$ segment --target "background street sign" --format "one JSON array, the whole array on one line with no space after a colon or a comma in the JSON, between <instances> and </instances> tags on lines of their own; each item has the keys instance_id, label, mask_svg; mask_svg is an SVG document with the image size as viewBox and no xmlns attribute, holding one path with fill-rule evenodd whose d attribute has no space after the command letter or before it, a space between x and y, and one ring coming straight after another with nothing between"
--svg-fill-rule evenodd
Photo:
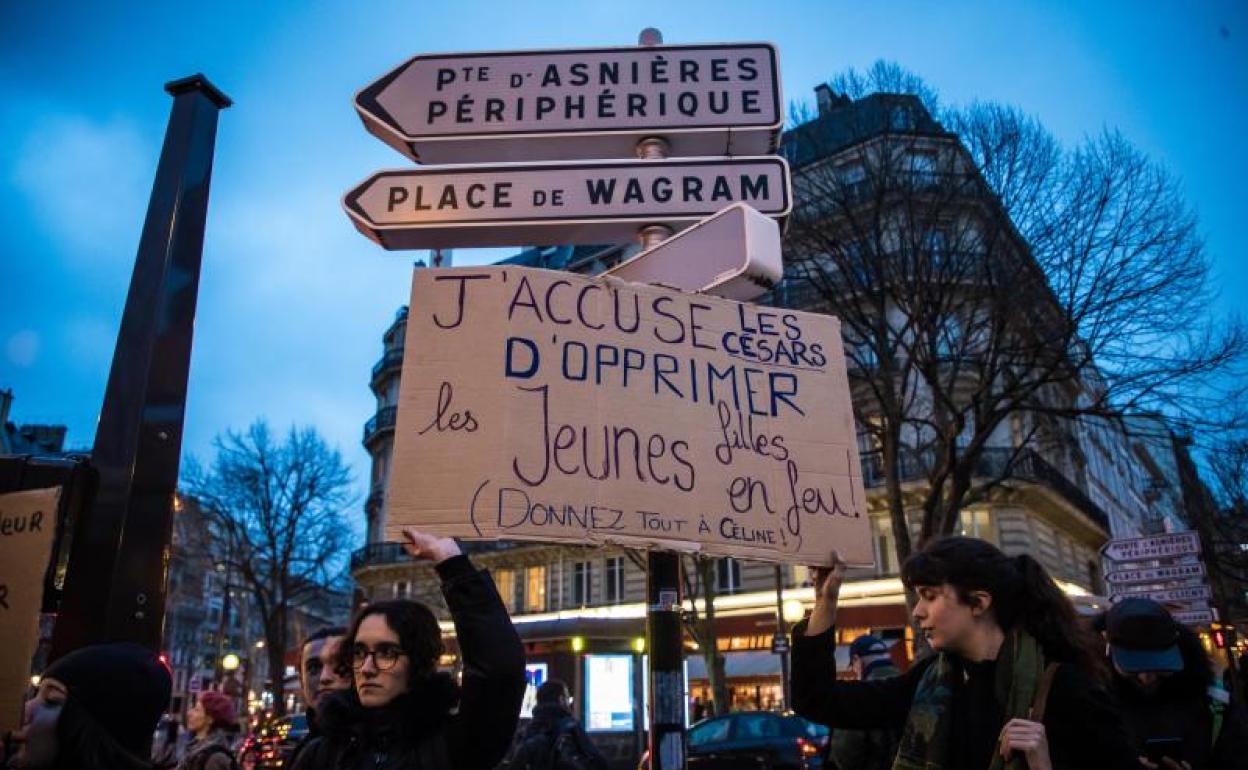
<instances>
[{"instance_id":1,"label":"background street sign","mask_svg":"<svg viewBox=\"0 0 1248 770\"><path fill-rule=\"evenodd\" d=\"M735 204L617 265L605 273L632 282L658 284L690 292L701 292L739 301L751 300L765 293L781 279L783 271L780 229L775 220L760 213L747 204Z\"/></svg>"},{"instance_id":2,"label":"background street sign","mask_svg":"<svg viewBox=\"0 0 1248 770\"><path fill-rule=\"evenodd\" d=\"M388 249L612 243L633 239L640 227L658 224L679 231L731 204L744 201L768 216L784 217L791 208L788 166L782 158L768 156L743 158L595 161L429 167L379 172L345 195L344 207L359 230Z\"/></svg>"},{"instance_id":3,"label":"background street sign","mask_svg":"<svg viewBox=\"0 0 1248 770\"><path fill-rule=\"evenodd\" d=\"M1201 585L1140 591L1116 590L1111 596L1111 601L1119 601L1124 598L1133 597L1147 598L1159 602L1182 602L1212 599L1212 589L1206 584Z\"/></svg>"},{"instance_id":4,"label":"background street sign","mask_svg":"<svg viewBox=\"0 0 1248 770\"><path fill-rule=\"evenodd\" d=\"M1105 575L1105 580L1111 584L1117 585L1122 584L1157 583L1174 580L1183 580L1206 576L1204 564L1196 563L1161 567L1124 570L1109 573Z\"/></svg>"},{"instance_id":5,"label":"background street sign","mask_svg":"<svg viewBox=\"0 0 1248 770\"><path fill-rule=\"evenodd\" d=\"M1197 610L1193 611L1188 611L1172 612L1171 614L1176 622L1186 625L1203 625L1215 622L1216 618L1213 610Z\"/></svg>"},{"instance_id":6,"label":"background street sign","mask_svg":"<svg viewBox=\"0 0 1248 770\"><path fill-rule=\"evenodd\" d=\"M1101 550L1106 557L1114 561L1123 562L1145 561L1155 559L1161 559L1191 554L1198 554L1202 551L1199 536L1195 531L1180 532L1140 538L1113 540L1108 542Z\"/></svg>"},{"instance_id":7,"label":"background street sign","mask_svg":"<svg viewBox=\"0 0 1248 770\"><path fill-rule=\"evenodd\" d=\"M360 92L354 102L367 130L412 159L424 163L441 163L631 157L639 140L661 134L669 143L671 156L759 155L774 152L784 117L775 47L766 43L750 43L465 53L415 56Z\"/></svg>"}]
</instances>

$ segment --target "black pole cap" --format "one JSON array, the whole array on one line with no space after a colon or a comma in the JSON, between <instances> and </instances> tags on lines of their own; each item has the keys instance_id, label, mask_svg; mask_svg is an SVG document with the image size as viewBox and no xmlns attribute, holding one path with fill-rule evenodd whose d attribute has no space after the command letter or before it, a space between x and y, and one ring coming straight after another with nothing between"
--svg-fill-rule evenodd
<instances>
[{"instance_id":1,"label":"black pole cap","mask_svg":"<svg viewBox=\"0 0 1248 770\"><path fill-rule=\"evenodd\" d=\"M228 108L233 104L232 100L216 87L200 72L193 75L166 83L165 88L166 92L173 96L193 91L200 91L206 96L220 109Z\"/></svg>"}]
</instances>

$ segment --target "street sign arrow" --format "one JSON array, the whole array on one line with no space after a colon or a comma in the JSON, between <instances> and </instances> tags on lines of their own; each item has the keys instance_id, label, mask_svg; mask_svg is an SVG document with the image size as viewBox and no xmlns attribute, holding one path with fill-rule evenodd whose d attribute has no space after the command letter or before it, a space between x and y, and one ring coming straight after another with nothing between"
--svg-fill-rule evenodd
<instances>
[{"instance_id":1,"label":"street sign arrow","mask_svg":"<svg viewBox=\"0 0 1248 770\"><path fill-rule=\"evenodd\" d=\"M639 140L659 135L668 141L673 156L761 155L775 151L783 117L776 49L768 43L627 47L421 55L412 58L360 92L354 102L367 130L405 155L422 163L443 163L633 157Z\"/></svg>"},{"instance_id":2,"label":"street sign arrow","mask_svg":"<svg viewBox=\"0 0 1248 770\"><path fill-rule=\"evenodd\" d=\"M739 301L749 301L765 293L781 279L783 272L780 229L775 220L762 214L747 204L737 203L621 263L605 273L631 282L660 284L685 291L706 293Z\"/></svg>"},{"instance_id":3,"label":"street sign arrow","mask_svg":"<svg viewBox=\"0 0 1248 770\"><path fill-rule=\"evenodd\" d=\"M1189 554L1199 554L1201 550L1199 535L1194 530L1140 538L1111 540L1102 547L1101 552L1108 559L1121 562L1130 562L1173 557Z\"/></svg>"},{"instance_id":4,"label":"street sign arrow","mask_svg":"<svg viewBox=\"0 0 1248 770\"><path fill-rule=\"evenodd\" d=\"M1212 595L1211 588L1205 584L1194 586L1138 591L1118 589L1110 597L1111 602L1115 602L1132 597L1146 598L1159 602L1186 602L1211 599Z\"/></svg>"},{"instance_id":5,"label":"street sign arrow","mask_svg":"<svg viewBox=\"0 0 1248 770\"><path fill-rule=\"evenodd\" d=\"M610 243L631 240L643 225L664 225L677 232L737 201L747 203L768 216L787 216L791 206L789 171L784 159L773 156L739 158L554 162L423 167L379 172L346 194L343 205L359 231L389 249Z\"/></svg>"},{"instance_id":6,"label":"street sign arrow","mask_svg":"<svg viewBox=\"0 0 1248 770\"><path fill-rule=\"evenodd\" d=\"M1174 580L1180 580L1206 576L1204 564L1196 563L1170 566L1125 570L1107 573L1104 578L1108 583L1116 585L1123 584L1153 583Z\"/></svg>"}]
</instances>

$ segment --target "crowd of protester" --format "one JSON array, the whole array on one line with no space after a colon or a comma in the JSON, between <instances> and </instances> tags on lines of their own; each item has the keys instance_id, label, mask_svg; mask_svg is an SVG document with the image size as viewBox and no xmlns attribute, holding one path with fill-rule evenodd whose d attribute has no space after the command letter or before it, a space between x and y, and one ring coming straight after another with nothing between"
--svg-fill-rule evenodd
<instances>
[{"instance_id":1,"label":"crowd of protester","mask_svg":"<svg viewBox=\"0 0 1248 770\"><path fill-rule=\"evenodd\" d=\"M1149 598L1125 598L1092 622L1082 618L1039 563L1026 554L1010 557L981 539L950 537L931 542L904 563L901 580L914 597L913 619L927 651L904 672L896 667L883 640L866 634L849 645L853 679L838 678L835 659L837 608L845 567L833 552L830 566L814 570L814 609L793 630L791 685L796 713L833 729L823 763L831 770L985 770L1069 768L1198 770L1248 767L1248 724L1240 704L1220 685L1199 637ZM443 633L432 610L417 601L389 600L365 605L348 626L321 629L302 642L299 674L309 730L285 765L296 770L572 769L606 770L608 764L573 715L568 687L555 679L540 686L531 721L517 727L526 684L524 648L490 577L463 556L454 540L408 530L406 547L413 556L433 562L454 625L463 667L459 680L439 670ZM165 715L171 692L170 671L153 652L137 645L118 643L82 648L48 665L13 737L9 767L33 770L231 770L238 767L238 716L232 699L219 692L202 692L185 717L185 734Z\"/></svg>"}]
</instances>

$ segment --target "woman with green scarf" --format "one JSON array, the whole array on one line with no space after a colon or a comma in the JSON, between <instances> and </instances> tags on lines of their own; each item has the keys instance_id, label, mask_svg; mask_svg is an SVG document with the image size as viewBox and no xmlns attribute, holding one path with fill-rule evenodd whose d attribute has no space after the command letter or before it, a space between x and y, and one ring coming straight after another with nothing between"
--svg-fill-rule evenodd
<instances>
[{"instance_id":1,"label":"woman with green scarf","mask_svg":"<svg viewBox=\"0 0 1248 770\"><path fill-rule=\"evenodd\" d=\"M816 604L810 616L793 629L791 682L795 710L804 717L840 729L902 728L903 733L893 770L1041 770L1074 768L1138 770L1143 766L1131 748L1120 714L1100 683L1104 671L1090 630L1078 624L1074 608L1038 562L1026 555L1008 557L987 541L951 536L931 542L902 565L902 580L918 597L912 616L934 653L916 662L906 673L896 678L870 681L838 681L834 664L836 608L845 568L833 552L831 567L815 570Z\"/></svg>"}]
</instances>

